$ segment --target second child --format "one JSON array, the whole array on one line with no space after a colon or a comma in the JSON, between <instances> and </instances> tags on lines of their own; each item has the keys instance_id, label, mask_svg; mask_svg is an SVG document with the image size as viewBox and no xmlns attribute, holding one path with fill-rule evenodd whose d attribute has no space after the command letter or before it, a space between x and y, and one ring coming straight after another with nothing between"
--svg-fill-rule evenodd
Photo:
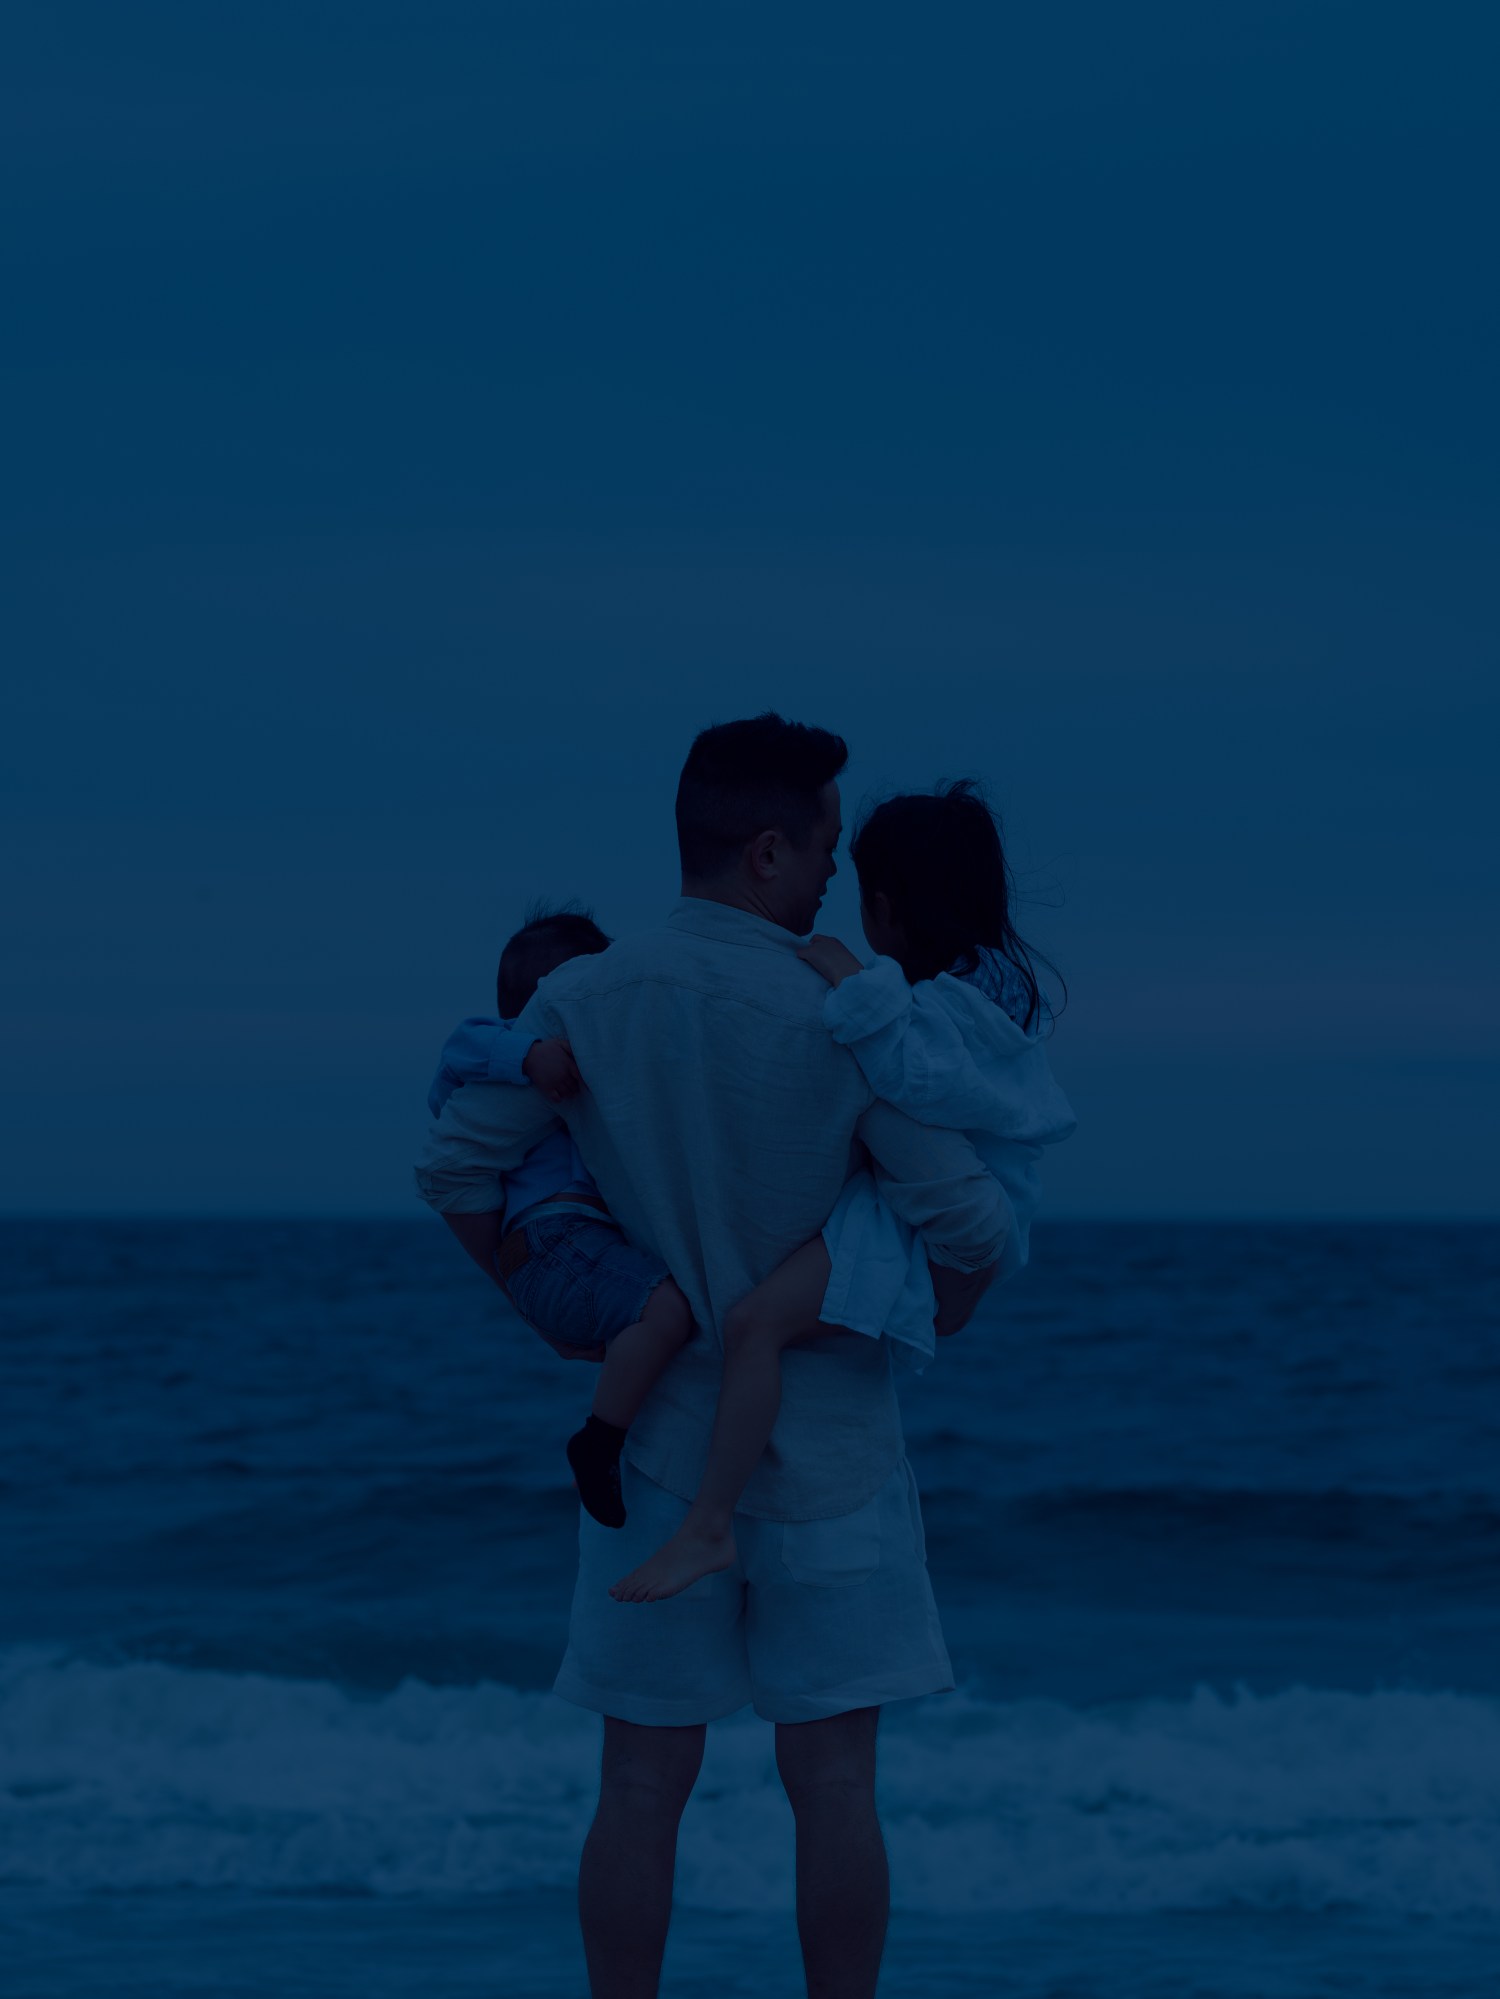
<instances>
[{"instance_id":1,"label":"second child","mask_svg":"<svg viewBox=\"0 0 1500 1999\"><path fill-rule=\"evenodd\" d=\"M690 1307L662 1261L630 1243L612 1217L566 1128L543 1138L504 1180L504 1223L493 1275L522 1317L559 1355L602 1363L589 1418L567 1443L568 1460L584 1508L607 1527L624 1525L619 1459L625 1436L652 1385L693 1332ZM582 1083L567 1042L518 1036L510 1027L544 976L575 957L605 951L611 940L584 911L533 908L526 922L505 944L497 972L498 1017L469 1017L447 1038L427 1102L435 1119L454 1090L475 1082L537 1087L554 1104L576 1095Z\"/></svg>"}]
</instances>

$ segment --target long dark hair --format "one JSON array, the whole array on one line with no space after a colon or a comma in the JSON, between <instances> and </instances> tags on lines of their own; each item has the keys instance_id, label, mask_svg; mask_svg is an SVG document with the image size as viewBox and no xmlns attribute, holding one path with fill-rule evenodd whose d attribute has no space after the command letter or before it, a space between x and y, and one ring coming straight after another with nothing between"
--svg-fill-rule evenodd
<instances>
[{"instance_id":1,"label":"long dark hair","mask_svg":"<svg viewBox=\"0 0 1500 1999\"><path fill-rule=\"evenodd\" d=\"M1029 1001L1023 1027L1062 1010L1043 998L1034 965L1039 962L1056 977L1066 1002L1066 986L1055 966L1024 943L1011 918L1015 884L1003 850L1000 821L972 778L938 785L931 793L898 795L873 807L857 826L850 848L865 903L883 891L907 940L902 969L912 983L947 971L968 975L979 969L981 949L988 947L1010 963L1023 981Z\"/></svg>"}]
</instances>

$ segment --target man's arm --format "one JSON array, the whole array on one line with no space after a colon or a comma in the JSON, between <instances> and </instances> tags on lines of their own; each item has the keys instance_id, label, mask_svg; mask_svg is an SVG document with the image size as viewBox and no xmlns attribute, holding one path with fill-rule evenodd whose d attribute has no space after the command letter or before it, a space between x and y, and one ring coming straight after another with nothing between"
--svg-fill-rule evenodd
<instances>
[{"instance_id":1,"label":"man's arm","mask_svg":"<svg viewBox=\"0 0 1500 1999\"><path fill-rule=\"evenodd\" d=\"M880 1170L880 1191L894 1212L923 1233L932 1261L964 1272L975 1273L997 1263L1014 1218L1003 1190L968 1139L956 1132L920 1124L879 1099L864 1112L856 1129Z\"/></svg>"},{"instance_id":2,"label":"man's arm","mask_svg":"<svg viewBox=\"0 0 1500 1999\"><path fill-rule=\"evenodd\" d=\"M540 1091L474 1081L454 1093L446 1103L414 1170L418 1191L426 1203L442 1214L480 1215L499 1211L504 1205L501 1175L518 1167L528 1152L560 1122Z\"/></svg>"},{"instance_id":3,"label":"man's arm","mask_svg":"<svg viewBox=\"0 0 1500 1999\"><path fill-rule=\"evenodd\" d=\"M967 1323L994 1278L1014 1215L1004 1192L971 1143L959 1133L920 1124L878 1099L864 1114L856 1129L875 1162L881 1194L893 1211L924 1235L937 1304L935 1331L940 1337L956 1333Z\"/></svg>"}]
</instances>

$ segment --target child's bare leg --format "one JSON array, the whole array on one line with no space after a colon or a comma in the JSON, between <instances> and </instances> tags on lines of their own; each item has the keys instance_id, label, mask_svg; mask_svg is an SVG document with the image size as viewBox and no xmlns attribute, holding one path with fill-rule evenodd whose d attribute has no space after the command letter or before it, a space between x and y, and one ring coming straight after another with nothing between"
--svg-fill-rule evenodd
<instances>
[{"instance_id":1,"label":"child's bare leg","mask_svg":"<svg viewBox=\"0 0 1500 1999\"><path fill-rule=\"evenodd\" d=\"M640 1320L617 1334L602 1361L591 1412L603 1421L626 1429L638 1413L651 1387L688 1339L692 1329L691 1311L683 1294L671 1279L665 1279L653 1289Z\"/></svg>"},{"instance_id":2,"label":"child's bare leg","mask_svg":"<svg viewBox=\"0 0 1500 1999\"><path fill-rule=\"evenodd\" d=\"M627 1430L657 1378L690 1336L692 1329L691 1309L675 1282L668 1277L653 1288L638 1322L620 1331L610 1343L602 1363L591 1414L584 1427L568 1440L567 1454L583 1507L602 1524L619 1528L627 1519L620 1488L619 1458Z\"/></svg>"},{"instance_id":3,"label":"child's bare leg","mask_svg":"<svg viewBox=\"0 0 1500 1999\"><path fill-rule=\"evenodd\" d=\"M726 1316L724 1328L724 1371L707 1461L697 1497L678 1531L642 1565L611 1586L610 1595L619 1601L654 1601L675 1595L702 1575L729 1567L736 1553L731 1524L734 1509L771 1435L781 1401L781 1352L787 1347L825 1334L829 1329L817 1319L831 1268L821 1237L799 1249Z\"/></svg>"},{"instance_id":4,"label":"child's bare leg","mask_svg":"<svg viewBox=\"0 0 1500 1999\"><path fill-rule=\"evenodd\" d=\"M772 1434L781 1401L781 1353L785 1348L831 1331L817 1319L830 1274L830 1259L820 1237L793 1254L769 1278L726 1316L724 1373L704 1473L684 1529L727 1532L737 1503Z\"/></svg>"}]
</instances>

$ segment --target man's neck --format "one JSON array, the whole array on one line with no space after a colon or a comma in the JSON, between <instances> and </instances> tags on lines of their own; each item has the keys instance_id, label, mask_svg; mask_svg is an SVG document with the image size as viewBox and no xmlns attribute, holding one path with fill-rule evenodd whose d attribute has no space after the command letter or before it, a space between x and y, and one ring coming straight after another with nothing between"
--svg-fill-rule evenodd
<instances>
[{"instance_id":1,"label":"man's neck","mask_svg":"<svg viewBox=\"0 0 1500 1999\"><path fill-rule=\"evenodd\" d=\"M784 929L788 928L777 914L751 886L732 878L705 882L682 877L680 893L685 897L710 901L750 914Z\"/></svg>"}]
</instances>

